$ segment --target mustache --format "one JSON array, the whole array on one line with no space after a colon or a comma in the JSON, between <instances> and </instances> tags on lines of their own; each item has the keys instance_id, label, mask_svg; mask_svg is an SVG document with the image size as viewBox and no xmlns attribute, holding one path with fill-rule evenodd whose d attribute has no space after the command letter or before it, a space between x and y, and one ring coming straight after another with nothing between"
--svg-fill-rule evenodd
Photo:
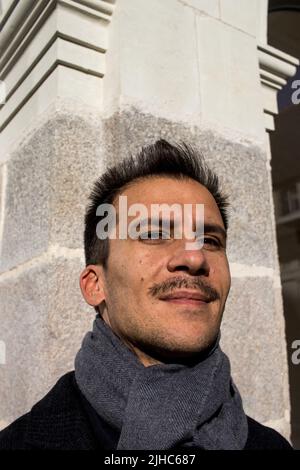
<instances>
[{"instance_id":1,"label":"mustache","mask_svg":"<svg viewBox=\"0 0 300 470\"><path fill-rule=\"evenodd\" d=\"M204 282L200 277L191 279L184 277L173 277L163 282L155 284L148 289L149 294L154 297L158 297L162 295L162 294L171 293L173 290L182 288L199 290L203 294L207 297L209 301L214 301L220 299L219 293L212 287L208 284Z\"/></svg>"}]
</instances>

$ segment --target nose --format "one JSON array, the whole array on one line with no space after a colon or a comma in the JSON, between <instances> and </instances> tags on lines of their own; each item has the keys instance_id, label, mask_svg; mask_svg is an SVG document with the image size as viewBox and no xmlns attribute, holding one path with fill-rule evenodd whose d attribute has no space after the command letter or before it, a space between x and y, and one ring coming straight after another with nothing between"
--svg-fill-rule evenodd
<instances>
[{"instance_id":1,"label":"nose","mask_svg":"<svg viewBox=\"0 0 300 470\"><path fill-rule=\"evenodd\" d=\"M202 249L193 250L189 250L185 249L185 244L182 244L173 254L169 260L167 267L170 272L183 271L188 273L192 275L200 275L209 276L210 267L208 261L204 252Z\"/></svg>"}]
</instances>

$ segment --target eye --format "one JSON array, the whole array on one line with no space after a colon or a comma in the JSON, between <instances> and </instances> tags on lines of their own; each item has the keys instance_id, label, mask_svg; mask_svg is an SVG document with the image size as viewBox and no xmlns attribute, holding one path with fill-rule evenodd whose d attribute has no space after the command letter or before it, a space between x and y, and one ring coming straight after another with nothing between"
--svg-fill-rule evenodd
<instances>
[{"instance_id":1,"label":"eye","mask_svg":"<svg viewBox=\"0 0 300 470\"><path fill-rule=\"evenodd\" d=\"M211 237L204 237L203 240L203 245L212 248L219 248L221 247L221 243L218 239Z\"/></svg>"}]
</instances>

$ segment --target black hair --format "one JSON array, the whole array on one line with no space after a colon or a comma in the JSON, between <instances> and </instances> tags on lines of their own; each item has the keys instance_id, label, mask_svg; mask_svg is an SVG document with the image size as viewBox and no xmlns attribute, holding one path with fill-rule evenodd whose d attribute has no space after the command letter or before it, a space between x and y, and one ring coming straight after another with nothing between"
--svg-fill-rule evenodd
<instances>
[{"instance_id":1,"label":"black hair","mask_svg":"<svg viewBox=\"0 0 300 470\"><path fill-rule=\"evenodd\" d=\"M202 155L192 147L184 143L173 145L162 139L151 145L144 147L136 157L130 156L114 166L107 169L95 182L89 198L89 204L86 210L85 218L84 243L86 265L93 264L100 264L106 267L109 251L108 237L104 240L99 239L96 232L96 227L100 219L96 214L97 207L103 203L113 204L115 199L124 189L137 180L148 178L158 175L179 179L190 178L197 181L207 188L214 198L219 209L226 232L228 227L228 215L226 209L228 205L227 196L221 192L218 177L207 165Z\"/></svg>"}]
</instances>

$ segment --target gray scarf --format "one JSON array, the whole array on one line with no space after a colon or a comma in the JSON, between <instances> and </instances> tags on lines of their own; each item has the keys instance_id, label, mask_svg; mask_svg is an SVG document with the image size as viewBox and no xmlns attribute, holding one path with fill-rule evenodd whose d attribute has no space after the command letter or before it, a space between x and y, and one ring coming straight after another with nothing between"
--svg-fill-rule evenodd
<instances>
[{"instance_id":1,"label":"gray scarf","mask_svg":"<svg viewBox=\"0 0 300 470\"><path fill-rule=\"evenodd\" d=\"M136 356L114 333L98 313L93 325L93 331L87 333L75 360L75 377L80 390L98 414L113 427L120 431L117 449L146 450L158 450L182 447L196 447L204 449L243 449L247 440L248 432L247 418L244 412L240 395L230 376L230 362L219 346L219 339L207 355L194 365L190 366L175 363L169 364L161 364L145 367Z\"/></svg>"}]
</instances>

